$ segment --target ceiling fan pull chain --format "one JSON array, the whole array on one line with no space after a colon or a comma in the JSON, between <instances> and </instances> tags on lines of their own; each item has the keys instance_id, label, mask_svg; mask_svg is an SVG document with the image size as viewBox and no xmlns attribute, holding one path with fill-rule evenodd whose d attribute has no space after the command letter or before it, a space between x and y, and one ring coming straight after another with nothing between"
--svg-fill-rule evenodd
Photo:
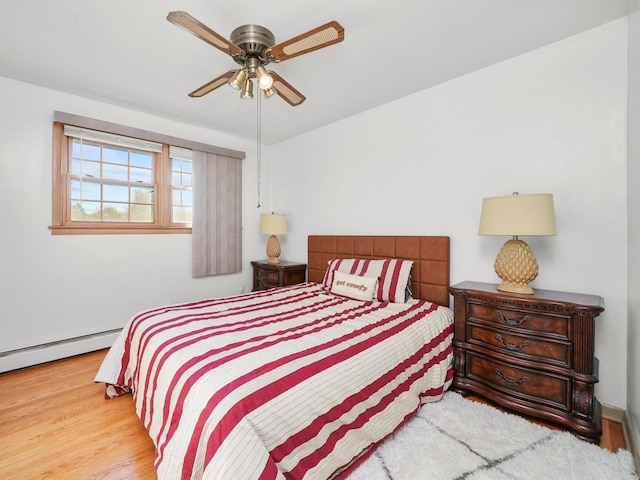
<instances>
[{"instance_id":1,"label":"ceiling fan pull chain","mask_svg":"<svg viewBox=\"0 0 640 480\"><path fill-rule=\"evenodd\" d=\"M257 204L257 208L261 207L260 195L261 177L261 100L262 102L261 95L257 95L257 127L256 125L257 133L257 195L258 199Z\"/></svg>"}]
</instances>

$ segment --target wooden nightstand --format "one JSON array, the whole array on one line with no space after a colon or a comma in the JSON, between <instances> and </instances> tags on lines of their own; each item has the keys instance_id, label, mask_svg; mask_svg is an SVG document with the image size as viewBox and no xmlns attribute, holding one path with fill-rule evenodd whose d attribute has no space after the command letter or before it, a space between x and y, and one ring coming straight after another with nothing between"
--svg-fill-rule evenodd
<instances>
[{"instance_id":1,"label":"wooden nightstand","mask_svg":"<svg viewBox=\"0 0 640 480\"><path fill-rule=\"evenodd\" d=\"M598 380L598 360L594 355L595 318L604 310L604 300L597 296L536 289L532 296L499 292L493 284L464 282L450 287L454 300L455 331L454 336L454 370L453 389L461 393L476 393L498 404L516 411L562 425L584 440L599 444L601 433L601 405L594 395L594 385Z\"/></svg>"},{"instance_id":2,"label":"wooden nightstand","mask_svg":"<svg viewBox=\"0 0 640 480\"><path fill-rule=\"evenodd\" d=\"M262 290L275 287L292 285L306 281L306 264L281 261L277 264L272 264L266 261L252 261L251 264L253 268L253 291Z\"/></svg>"}]
</instances>

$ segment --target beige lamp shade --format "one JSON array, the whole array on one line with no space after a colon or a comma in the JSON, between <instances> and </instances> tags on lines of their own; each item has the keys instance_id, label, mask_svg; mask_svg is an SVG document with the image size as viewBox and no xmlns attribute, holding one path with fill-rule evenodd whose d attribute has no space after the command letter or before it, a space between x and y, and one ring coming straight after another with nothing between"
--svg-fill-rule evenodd
<instances>
[{"instance_id":1,"label":"beige lamp shade","mask_svg":"<svg viewBox=\"0 0 640 480\"><path fill-rule=\"evenodd\" d=\"M279 241L276 235L287 234L287 229L286 216L282 214L262 214L260 221L260 233L270 235L266 250L268 258L268 262L276 264L279 263L279 257L281 253L281 249Z\"/></svg>"},{"instance_id":2,"label":"beige lamp shade","mask_svg":"<svg viewBox=\"0 0 640 480\"><path fill-rule=\"evenodd\" d=\"M487 198L483 201L479 231L479 235L506 235L510 236L541 235L556 235L556 227L552 194L514 194L509 196Z\"/></svg>"},{"instance_id":3,"label":"beige lamp shade","mask_svg":"<svg viewBox=\"0 0 640 480\"><path fill-rule=\"evenodd\" d=\"M556 229L553 198L552 194L540 194L520 195L516 193L509 196L486 198L483 202L479 231L479 235L506 235L514 237L505 243L497 255L494 265L495 272L501 278L502 282L497 288L502 291L525 294L534 294L533 289L528 285L538 276L538 266L536 258L525 241L518 239L520 235L542 236L547 235L556 235Z\"/></svg>"},{"instance_id":4,"label":"beige lamp shade","mask_svg":"<svg viewBox=\"0 0 640 480\"><path fill-rule=\"evenodd\" d=\"M283 214L277 214L273 213L271 214L262 214L260 221L260 233L265 234L281 235L287 233L287 229L286 216Z\"/></svg>"}]
</instances>

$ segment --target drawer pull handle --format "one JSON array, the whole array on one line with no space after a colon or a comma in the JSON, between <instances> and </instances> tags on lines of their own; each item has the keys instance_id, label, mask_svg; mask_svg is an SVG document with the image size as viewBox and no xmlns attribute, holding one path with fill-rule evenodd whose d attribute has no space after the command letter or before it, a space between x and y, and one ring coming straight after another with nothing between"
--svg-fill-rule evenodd
<instances>
[{"instance_id":1,"label":"drawer pull handle","mask_svg":"<svg viewBox=\"0 0 640 480\"><path fill-rule=\"evenodd\" d=\"M494 371L503 381L509 385L514 386L520 385L523 383L529 383L531 382L530 378L525 376L518 380L508 379L510 378L505 377L503 373L497 368L495 368Z\"/></svg>"},{"instance_id":2,"label":"drawer pull handle","mask_svg":"<svg viewBox=\"0 0 640 480\"><path fill-rule=\"evenodd\" d=\"M500 334L495 334L495 338L500 341L503 346L508 350L513 351L519 351L523 348L526 347L531 346L531 342L529 340L525 340L524 342L519 345L506 343Z\"/></svg>"},{"instance_id":3,"label":"drawer pull handle","mask_svg":"<svg viewBox=\"0 0 640 480\"><path fill-rule=\"evenodd\" d=\"M497 315L505 324L510 325L520 325L525 322L533 320L532 319L532 317L528 315L525 315L522 319L518 320L509 319L505 317L505 316L501 311L497 311L496 313Z\"/></svg>"}]
</instances>

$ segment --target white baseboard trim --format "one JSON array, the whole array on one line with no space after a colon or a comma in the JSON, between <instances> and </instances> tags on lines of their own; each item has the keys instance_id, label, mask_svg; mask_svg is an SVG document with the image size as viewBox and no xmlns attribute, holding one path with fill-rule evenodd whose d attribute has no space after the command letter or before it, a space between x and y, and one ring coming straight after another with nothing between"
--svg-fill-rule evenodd
<instances>
[{"instance_id":1,"label":"white baseboard trim","mask_svg":"<svg viewBox=\"0 0 640 480\"><path fill-rule=\"evenodd\" d=\"M616 422L621 424L625 443L627 450L632 453L637 471L640 472L640 453L637 448L640 447L640 439L634 439L633 434L634 431L631 426L629 417L624 410L606 405L602 405L602 417L608 420Z\"/></svg>"},{"instance_id":2,"label":"white baseboard trim","mask_svg":"<svg viewBox=\"0 0 640 480\"><path fill-rule=\"evenodd\" d=\"M602 407L602 418L618 423L622 423L625 416L625 410L607 405L603 404Z\"/></svg>"},{"instance_id":3,"label":"white baseboard trim","mask_svg":"<svg viewBox=\"0 0 640 480\"><path fill-rule=\"evenodd\" d=\"M0 372L5 372L40 364L98 350L111 347L121 330L117 329L73 338L4 352L0 352Z\"/></svg>"},{"instance_id":4,"label":"white baseboard trim","mask_svg":"<svg viewBox=\"0 0 640 480\"><path fill-rule=\"evenodd\" d=\"M624 419L622 423L624 439L627 450L631 452L634 458L636 468L637 472L640 472L640 453L637 448L640 447L640 439L634 439L633 434L633 430L630 423L629 416L625 414Z\"/></svg>"}]
</instances>

